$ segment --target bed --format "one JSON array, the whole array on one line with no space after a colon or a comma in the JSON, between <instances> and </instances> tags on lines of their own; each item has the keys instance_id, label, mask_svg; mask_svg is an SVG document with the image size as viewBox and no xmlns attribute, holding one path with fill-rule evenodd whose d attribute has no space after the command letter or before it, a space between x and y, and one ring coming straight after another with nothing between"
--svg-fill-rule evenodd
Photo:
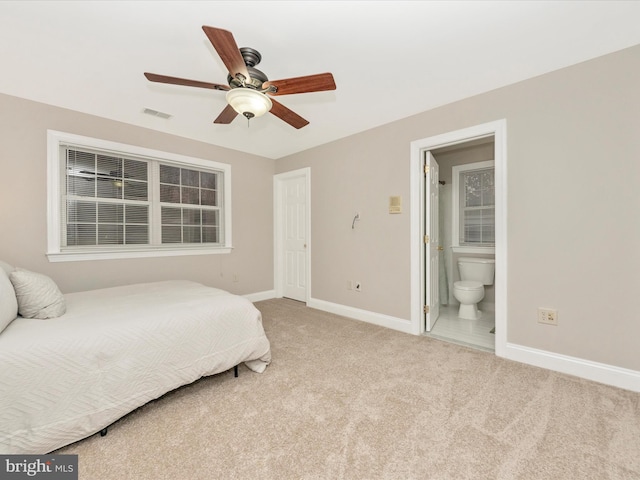
<instances>
[{"instance_id":1,"label":"bed","mask_svg":"<svg viewBox=\"0 0 640 480\"><path fill-rule=\"evenodd\" d=\"M64 313L56 318L43 319L16 317L0 332L0 453L44 454L103 430L124 415L174 389L208 375L224 372L242 363L255 372L262 373L271 360L270 345L263 328L260 312L246 298L190 281L167 281L124 286L63 295Z\"/></svg>"}]
</instances>

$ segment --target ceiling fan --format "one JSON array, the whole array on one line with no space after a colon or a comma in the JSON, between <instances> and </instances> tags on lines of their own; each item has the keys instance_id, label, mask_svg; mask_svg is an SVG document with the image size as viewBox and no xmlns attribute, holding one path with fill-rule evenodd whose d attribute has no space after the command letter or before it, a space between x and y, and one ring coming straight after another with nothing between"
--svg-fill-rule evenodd
<instances>
[{"instance_id":1,"label":"ceiling fan","mask_svg":"<svg viewBox=\"0 0 640 480\"><path fill-rule=\"evenodd\" d=\"M299 129L306 126L309 122L271 97L275 96L332 90L337 89L332 73L327 73L270 81L265 74L254 67L261 62L261 54L255 49L243 47L239 49L231 32L221 29L208 26L202 28L228 70L227 85L211 83L144 72L145 77L153 82L181 85L225 91L228 104L213 122L219 124L230 124L239 113L245 116L248 120L270 112L295 128Z\"/></svg>"}]
</instances>

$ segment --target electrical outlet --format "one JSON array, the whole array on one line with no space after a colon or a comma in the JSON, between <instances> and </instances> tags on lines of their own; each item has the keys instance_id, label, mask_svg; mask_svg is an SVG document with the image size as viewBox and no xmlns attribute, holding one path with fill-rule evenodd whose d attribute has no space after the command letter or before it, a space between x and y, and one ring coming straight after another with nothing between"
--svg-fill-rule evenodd
<instances>
[{"instance_id":1,"label":"electrical outlet","mask_svg":"<svg viewBox=\"0 0 640 480\"><path fill-rule=\"evenodd\" d=\"M558 314L557 310L548 308L541 308L541 306L538 310L538 322L540 323L552 325L558 325Z\"/></svg>"},{"instance_id":2,"label":"electrical outlet","mask_svg":"<svg viewBox=\"0 0 640 480\"><path fill-rule=\"evenodd\" d=\"M362 287L361 283L356 281L355 284L355 290L356 292L360 292L362 291Z\"/></svg>"}]
</instances>

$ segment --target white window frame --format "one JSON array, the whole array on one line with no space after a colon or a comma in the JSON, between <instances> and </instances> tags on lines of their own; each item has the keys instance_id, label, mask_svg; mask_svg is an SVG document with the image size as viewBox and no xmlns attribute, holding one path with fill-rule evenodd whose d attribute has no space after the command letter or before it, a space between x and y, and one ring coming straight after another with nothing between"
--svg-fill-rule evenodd
<instances>
[{"instance_id":1,"label":"white window frame","mask_svg":"<svg viewBox=\"0 0 640 480\"><path fill-rule=\"evenodd\" d=\"M460 174L464 172L489 168L495 168L494 161L489 159L489 161L477 162L468 164L453 166L452 169L452 230L452 250L456 253L494 254L495 254L495 246L476 246L460 245L460 190L461 186L459 180Z\"/></svg>"},{"instance_id":2,"label":"white window frame","mask_svg":"<svg viewBox=\"0 0 640 480\"><path fill-rule=\"evenodd\" d=\"M232 252L231 186L231 166L228 164L140 147L52 130L47 130L47 230L48 234L47 255L50 262L58 262L92 260L175 256L217 254L227 254ZM224 238L222 244L214 246L206 245L182 245L178 244L137 246L130 248L119 246L115 248L93 249L89 251L63 249L61 243L61 229L62 225L61 196L65 183L64 168L66 159L61 156L61 145L67 144L98 150L107 151L169 163L186 168L196 168L213 169L223 172L223 226Z\"/></svg>"}]
</instances>

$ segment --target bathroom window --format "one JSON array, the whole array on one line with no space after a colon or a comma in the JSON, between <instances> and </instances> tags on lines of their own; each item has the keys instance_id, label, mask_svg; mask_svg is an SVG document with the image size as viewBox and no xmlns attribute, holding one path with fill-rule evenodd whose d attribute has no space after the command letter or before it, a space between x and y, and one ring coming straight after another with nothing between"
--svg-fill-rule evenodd
<instances>
[{"instance_id":1,"label":"bathroom window","mask_svg":"<svg viewBox=\"0 0 640 480\"><path fill-rule=\"evenodd\" d=\"M453 167L453 243L454 251L472 253L490 253L494 251L495 245L495 204L494 161L488 161L462 165Z\"/></svg>"}]
</instances>

